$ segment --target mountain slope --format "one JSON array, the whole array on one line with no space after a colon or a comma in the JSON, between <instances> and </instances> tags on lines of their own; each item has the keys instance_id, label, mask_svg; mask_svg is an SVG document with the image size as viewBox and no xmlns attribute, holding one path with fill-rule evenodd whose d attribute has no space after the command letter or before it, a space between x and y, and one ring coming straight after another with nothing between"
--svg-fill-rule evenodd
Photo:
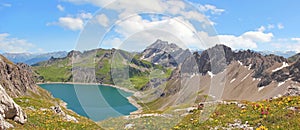
<instances>
[{"instance_id":1,"label":"mountain slope","mask_svg":"<svg viewBox=\"0 0 300 130\"><path fill-rule=\"evenodd\" d=\"M157 69L165 73L164 75L170 75L169 69L164 68L160 65L156 65L148 61L140 59L140 55L136 55L135 53L130 53L122 50L110 49L96 49L83 52L76 51L72 51L68 53L67 57L61 58L51 58L50 60L33 65L33 69L38 76L38 81L43 82L71 82L92 83L96 83L115 84L121 86L126 86L127 88L140 90L144 86L149 82L149 78L150 73L153 69ZM122 76L124 77L117 77Z\"/></svg>"},{"instance_id":2,"label":"mountain slope","mask_svg":"<svg viewBox=\"0 0 300 130\"><path fill-rule=\"evenodd\" d=\"M140 104L146 106L155 110L158 109L162 110L171 106L183 104L192 104L196 101L204 101L206 96L212 97L216 100L222 99L227 100L246 100L255 101L265 99L282 95L286 95L289 88L300 86L298 79L299 74L297 73L299 70L298 62L291 63L283 57L272 55L267 55L265 56L249 50L245 51L234 52L229 47L222 45L215 45L217 46L204 51L200 54L196 52L193 57L196 59L196 64L190 61L180 66L174 71L169 79L165 83L161 84L163 90L155 90L135 96L140 100ZM196 65L199 71L194 71L195 69L191 67ZM190 71L183 69L188 67ZM146 97L139 95L149 95ZM146 99L154 99L152 100L144 100Z\"/></svg>"},{"instance_id":3,"label":"mountain slope","mask_svg":"<svg viewBox=\"0 0 300 130\"><path fill-rule=\"evenodd\" d=\"M0 129L7 129L11 128L18 129L55 129L59 128L74 129L81 129L85 127L90 127L94 129L102 129L92 121L84 117L82 117L71 111L67 109L62 101L55 99L46 91L42 89L38 86L35 83L31 69L31 67L25 64L14 64L1 55L0 56L0 75L1 79L0 86Z\"/></svg>"},{"instance_id":4,"label":"mountain slope","mask_svg":"<svg viewBox=\"0 0 300 130\"><path fill-rule=\"evenodd\" d=\"M28 95L29 93L27 92L31 91L37 93L37 87L34 80L33 81L33 76L31 71L30 66L29 66L25 64L14 64L4 57L0 55L0 71L1 79L0 84L6 89L7 93L13 97Z\"/></svg>"},{"instance_id":5,"label":"mountain slope","mask_svg":"<svg viewBox=\"0 0 300 130\"><path fill-rule=\"evenodd\" d=\"M91 82L113 84L124 87L140 90L138 94L135 94L135 98L138 99L140 104L155 109L164 109L174 105L187 104L191 104L197 101L205 100L207 96L217 99L236 100L247 100L254 101L282 95L285 95L288 90L291 86L299 86L298 75L299 66L297 61L290 61L283 57L274 55L263 55L259 53L248 50L234 51L230 48L224 45L217 45L204 51L191 53L187 50L183 50L175 44L170 44L166 41L158 40L148 47L141 53L132 53L116 49L109 50L99 49L83 52L71 51L66 58L53 58L48 61L37 64L34 68L36 73L45 81L74 81L87 83Z\"/></svg>"}]
</instances>

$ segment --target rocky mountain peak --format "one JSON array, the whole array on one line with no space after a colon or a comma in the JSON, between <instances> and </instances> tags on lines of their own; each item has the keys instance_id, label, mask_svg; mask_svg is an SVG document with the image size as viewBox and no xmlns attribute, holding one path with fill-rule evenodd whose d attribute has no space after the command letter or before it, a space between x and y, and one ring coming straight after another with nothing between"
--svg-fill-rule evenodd
<instances>
[{"instance_id":1,"label":"rocky mountain peak","mask_svg":"<svg viewBox=\"0 0 300 130\"><path fill-rule=\"evenodd\" d=\"M168 41L163 41L159 39L157 40L152 44L146 48L146 50L149 49L156 49L161 50L166 52L170 52L178 50L182 49L181 48L177 46L177 45L173 43L169 43Z\"/></svg>"},{"instance_id":2,"label":"rocky mountain peak","mask_svg":"<svg viewBox=\"0 0 300 130\"><path fill-rule=\"evenodd\" d=\"M146 60L151 62L155 64L159 64L165 67L176 67L180 64L184 62L184 59L185 61L187 57L191 56L191 52L188 50L184 50L175 44L173 43L168 43L167 41L163 41L159 39L145 49L141 54L142 54L142 60Z\"/></svg>"},{"instance_id":3,"label":"rocky mountain peak","mask_svg":"<svg viewBox=\"0 0 300 130\"><path fill-rule=\"evenodd\" d=\"M76 56L82 54L80 53L82 52L73 50L71 51L67 54L67 57L71 57Z\"/></svg>"}]
</instances>

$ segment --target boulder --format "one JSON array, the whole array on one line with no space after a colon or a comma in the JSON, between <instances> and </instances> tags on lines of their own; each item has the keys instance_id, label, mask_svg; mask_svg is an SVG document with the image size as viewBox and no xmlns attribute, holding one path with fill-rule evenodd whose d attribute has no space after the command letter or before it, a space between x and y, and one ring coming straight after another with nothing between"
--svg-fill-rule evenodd
<instances>
[{"instance_id":1,"label":"boulder","mask_svg":"<svg viewBox=\"0 0 300 130\"><path fill-rule=\"evenodd\" d=\"M13 99L7 94L4 88L0 84L0 121L1 119L0 128L3 129L7 129L13 127L12 125L5 121L5 119L9 119L13 120L18 123L23 124L27 121L27 117L25 113L23 111L21 107L15 103Z\"/></svg>"}]
</instances>

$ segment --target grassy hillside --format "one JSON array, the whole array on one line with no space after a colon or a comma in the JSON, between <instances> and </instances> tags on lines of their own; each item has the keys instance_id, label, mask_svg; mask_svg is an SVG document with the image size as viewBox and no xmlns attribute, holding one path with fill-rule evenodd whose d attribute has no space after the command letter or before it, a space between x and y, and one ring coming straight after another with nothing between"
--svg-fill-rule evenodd
<instances>
[{"instance_id":1,"label":"grassy hillside","mask_svg":"<svg viewBox=\"0 0 300 130\"><path fill-rule=\"evenodd\" d=\"M36 129L40 130L45 129L69 129L67 130L76 129L102 129L96 124L91 120L84 117L80 116L73 112L61 106L62 109L65 113L74 117L79 121L77 122L71 121L67 121L61 116L55 113L50 107L53 106L61 105L62 103L59 99L55 99L51 98L49 94L44 90L40 88L41 93L43 93L43 95L38 95L32 94L32 96L30 97L24 97L16 98L14 99L17 104L20 105L27 115L28 121L23 125L11 121L9 122L15 126L14 130L15 129Z\"/></svg>"},{"instance_id":2,"label":"grassy hillside","mask_svg":"<svg viewBox=\"0 0 300 130\"><path fill-rule=\"evenodd\" d=\"M42 62L37 65L36 64L33 68L34 72L41 78L38 80L53 82L66 82L70 81L71 77L71 69L72 67L70 63L71 62L69 59L65 58L63 59L57 59L56 61L48 63L49 62Z\"/></svg>"},{"instance_id":3,"label":"grassy hillside","mask_svg":"<svg viewBox=\"0 0 300 130\"><path fill-rule=\"evenodd\" d=\"M81 67L95 69L96 78L96 82L101 82L107 84L113 84L117 82L121 85L128 88L140 90L144 86L149 82L150 77L156 76L158 78L167 78L171 75L172 69L164 68L160 65L156 65L144 60L140 60L140 55L120 50L113 50L97 49L78 54L78 55L75 61L70 56L63 58L50 59L49 61L39 63L33 66L33 70L37 75L39 81L48 82L72 82L72 71L74 68ZM116 72L121 72L128 69L129 81L116 81L112 76L112 68ZM157 70L162 73L155 74Z\"/></svg>"},{"instance_id":4,"label":"grassy hillside","mask_svg":"<svg viewBox=\"0 0 300 130\"><path fill-rule=\"evenodd\" d=\"M300 128L300 123L299 125L300 117L299 109L300 103L300 97L284 97L271 101L261 101L255 102L241 101L237 104L244 104L246 107L243 108L237 105L235 101L231 101L231 103L227 104L221 104L217 105L216 109L209 116L208 114L208 119L203 122L199 121L200 119L201 110L196 110L192 112L185 116L179 117L177 120L175 115L172 118L159 116L154 118L154 116L128 119L122 117L109 119L98 123L104 128L123 129L128 123L133 124L133 129L169 129L169 128L177 130L186 129L198 129L202 130L207 129L224 129L228 128L235 129L241 129L232 126L231 124L237 124L238 127L247 123L248 127L251 127L258 130L277 129L285 129L296 130ZM295 110L291 110L295 107L299 108ZM157 112L160 113L169 113L167 112ZM166 111L175 110L173 109L166 110ZM183 107L188 107L186 106L180 106Z\"/></svg>"}]
</instances>

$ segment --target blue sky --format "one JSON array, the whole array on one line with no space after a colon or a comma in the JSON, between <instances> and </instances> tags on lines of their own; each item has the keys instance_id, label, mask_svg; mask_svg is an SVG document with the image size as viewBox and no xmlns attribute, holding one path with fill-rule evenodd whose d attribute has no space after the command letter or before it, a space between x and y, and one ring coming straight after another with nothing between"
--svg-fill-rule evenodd
<instances>
[{"instance_id":1,"label":"blue sky","mask_svg":"<svg viewBox=\"0 0 300 130\"><path fill-rule=\"evenodd\" d=\"M134 2L127 0L120 0L119 4L113 4L105 6L112 1L106 0L28 0L24 1L16 0L0 0L0 52L28 52L35 53L57 51L69 51L76 48L78 40L85 27L93 23L95 19L99 24L90 27L104 30L99 34L109 30L100 47L107 48L112 47L130 49L142 48L159 38L173 42L182 42L186 47L195 48L204 48L209 47L217 43L225 44L235 49L272 50L286 51L290 50L300 52L300 15L298 15L300 2L296 0L285 1L283 0L270 0L266 1L252 0L232 0L228 1L218 0L202 0L200 4L198 0L190 0L199 12L188 15L193 11L192 7L185 5L189 2L168 3L167 0L147 0L140 2ZM169 14L169 18L160 15L152 16L144 16L140 15L131 17L121 21L118 25L114 21L119 20L133 12L143 10L151 12L158 12L164 14ZM216 31L214 35L206 34L207 28L196 26L207 24L201 14L205 15L209 19L212 24L208 25L214 27ZM194 30L201 39L204 44L199 43L195 37L189 30ZM186 29L175 21L182 21L190 29ZM91 38L87 38L82 42L92 42ZM94 44L84 49L96 47ZM158 29L171 30L164 32ZM98 37L93 34L89 37ZM99 38L94 41L101 42ZM217 38L220 42L215 42ZM152 36L148 36L150 32ZM103 8L104 10L98 11Z\"/></svg>"}]
</instances>

